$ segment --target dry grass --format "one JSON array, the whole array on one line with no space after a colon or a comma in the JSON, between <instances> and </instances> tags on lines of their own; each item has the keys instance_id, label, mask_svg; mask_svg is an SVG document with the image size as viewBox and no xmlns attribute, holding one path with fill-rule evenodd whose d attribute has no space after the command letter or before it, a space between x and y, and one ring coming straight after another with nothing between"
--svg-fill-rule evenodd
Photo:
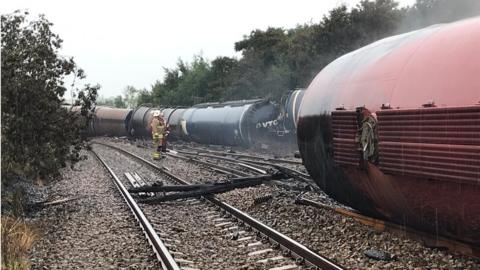
<instances>
[{"instance_id":1,"label":"dry grass","mask_svg":"<svg viewBox=\"0 0 480 270\"><path fill-rule=\"evenodd\" d=\"M34 229L21 219L1 216L1 245L2 249L1 258L2 259L1 268L4 269L18 270L22 269L30 269L30 266L28 258L28 252L37 238L37 234Z\"/></svg>"}]
</instances>

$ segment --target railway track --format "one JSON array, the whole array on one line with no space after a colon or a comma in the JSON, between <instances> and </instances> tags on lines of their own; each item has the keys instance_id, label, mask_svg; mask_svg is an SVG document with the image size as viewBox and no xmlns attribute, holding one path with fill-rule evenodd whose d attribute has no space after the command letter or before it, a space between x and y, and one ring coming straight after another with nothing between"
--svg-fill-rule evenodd
<instances>
[{"instance_id":1,"label":"railway track","mask_svg":"<svg viewBox=\"0 0 480 270\"><path fill-rule=\"evenodd\" d=\"M188 200L193 204L203 204L197 211L202 211L199 209L212 209L214 210L203 211L210 215L207 217L216 222L213 226L224 231L230 237L239 241L239 247L247 248L264 247L257 250L247 253L247 256L257 256L273 254L280 252L277 256L258 259L257 263L264 263L275 261L285 261L285 263L274 263L272 269L288 269L308 267L316 269L342 269L342 267L310 250L301 244L271 228L238 209L228 204L221 201L213 196L205 196L200 201L196 200ZM110 145L96 142L96 143L117 151L156 171L173 182L184 185L190 185L191 183L175 175L164 168L143 158L123 149ZM159 255L163 262L169 255ZM256 242L256 238L264 240ZM185 262L189 259L181 259ZM288 255L286 259L283 255ZM248 242L241 243L243 240Z\"/></svg>"},{"instance_id":2,"label":"railway track","mask_svg":"<svg viewBox=\"0 0 480 270\"><path fill-rule=\"evenodd\" d=\"M309 175L298 170L290 168L290 167L270 162L255 160L241 159L241 160L228 157L224 156L230 154L221 152L224 154L219 156L217 155L209 154L198 152L191 152L179 150L170 151L170 156L183 158L176 153L190 157L194 157L194 156L225 161L230 164L241 166L254 171L256 173L263 173L267 172L270 168L274 168L279 170L289 175L293 178L302 182L310 184L316 188L315 184ZM204 160L199 162L198 158L196 159L192 159L192 161L200 163L207 164ZM213 154L219 151L212 151ZM208 152L207 149L203 151Z\"/></svg>"},{"instance_id":3,"label":"railway track","mask_svg":"<svg viewBox=\"0 0 480 270\"><path fill-rule=\"evenodd\" d=\"M437 265L441 269L477 269L478 263L475 259L456 255L457 251L461 254L472 255L472 251L469 247L461 248L468 252L462 252L457 248L463 246L456 243L457 250L453 249L454 254L445 252L445 242L438 244L422 246L425 242L425 236L412 241L416 237L410 237L410 233L403 226L397 226L397 231L389 229L391 224L382 221L369 218L348 210L320 193L295 189L287 189L272 182L264 185L231 191L217 195L217 197L292 238L326 255L342 265L354 269L367 269L371 268L388 269L396 269L413 268L422 269ZM179 159L168 157L159 163L167 170L181 176L185 179L192 179L202 184L209 179L223 179L226 175L207 165L214 163L224 167L233 167L220 159L213 159L196 155L188 156L178 153ZM149 160L151 153L150 149L123 140L113 139L105 139L104 141L135 153ZM369 248L386 251L395 256L394 261L378 261L367 258L363 253ZM195 162L195 158L203 161L205 165ZM294 181L286 181L296 185L300 183ZM253 170L244 173L255 174ZM439 247L431 249L426 247ZM178 149L180 147L171 145Z\"/></svg>"},{"instance_id":4,"label":"railway track","mask_svg":"<svg viewBox=\"0 0 480 270\"><path fill-rule=\"evenodd\" d=\"M373 228L378 231L388 231L406 237L417 240L427 247L442 249L446 249L452 252L469 256L476 257L480 257L480 250L478 247L452 239L420 231L390 222L383 220L365 216L350 208L340 207L335 207L312 200L306 199L300 197L296 199L296 203L307 205L319 208L324 208L332 211L346 217L351 218L362 224ZM265 157L260 157L250 156L243 154L224 152L194 147L183 147L194 151L189 151L175 150L179 153L190 157L195 156L204 157L212 159L222 160L231 163L242 162L256 166L264 166L265 171L269 167L277 168L293 176L294 178L303 182L312 183L310 176L287 166L278 165L264 160L268 160L272 161L281 162L286 160L273 159L269 159ZM240 157L236 159L227 156Z\"/></svg>"},{"instance_id":5,"label":"railway track","mask_svg":"<svg viewBox=\"0 0 480 270\"><path fill-rule=\"evenodd\" d=\"M293 160L278 158L273 158L265 156L260 156L244 154L229 152L210 150L212 149L207 149L203 147L195 147L183 146L182 148L186 149L190 149L195 151L214 154L225 156L229 156L236 157L242 159L249 160L268 161L266 162L284 163L297 165L301 165L304 163L301 161L297 160Z\"/></svg>"},{"instance_id":6,"label":"railway track","mask_svg":"<svg viewBox=\"0 0 480 270\"><path fill-rule=\"evenodd\" d=\"M176 261L174 259L172 255L168 250L166 246L155 231L152 225L149 221L145 216L143 212L139 206L122 183L118 177L103 159L94 151L93 152L94 154L102 165L103 165L110 175L115 185L129 207L145 234L147 238L158 258L161 263L163 269L174 270L179 270L180 268Z\"/></svg>"}]
</instances>

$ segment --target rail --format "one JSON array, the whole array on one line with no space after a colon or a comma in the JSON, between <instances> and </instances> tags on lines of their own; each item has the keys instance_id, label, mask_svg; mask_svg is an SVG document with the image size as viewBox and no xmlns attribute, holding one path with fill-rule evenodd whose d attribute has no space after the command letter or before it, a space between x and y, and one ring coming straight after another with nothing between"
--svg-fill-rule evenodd
<instances>
[{"instance_id":1,"label":"rail","mask_svg":"<svg viewBox=\"0 0 480 270\"><path fill-rule=\"evenodd\" d=\"M226 155L240 157L238 158L254 159L267 161L276 162L286 163L299 165L303 164L302 161L291 160L278 158L271 158L263 156L255 156L244 154L234 153L230 153L219 151L210 150L197 148L193 147L184 146L184 148L186 148L194 150L200 152L207 152L215 154L226 156Z\"/></svg>"},{"instance_id":2,"label":"rail","mask_svg":"<svg viewBox=\"0 0 480 270\"><path fill-rule=\"evenodd\" d=\"M219 200L213 196L204 196L204 198L222 209L250 227L258 233L263 235L270 239L270 242L277 243L286 250L290 251L292 256L299 258L304 261L307 265L320 268L320 269L333 270L345 269L330 260L312 251L303 245L283 234L257 220L236 208ZM173 180L184 185L190 185L191 183L167 171L163 168L152 162L123 149L111 145L98 142L93 142L96 144L102 145L118 151L138 160L152 168L166 175Z\"/></svg>"},{"instance_id":3,"label":"rail","mask_svg":"<svg viewBox=\"0 0 480 270\"><path fill-rule=\"evenodd\" d=\"M163 269L174 270L180 270L180 268L158 235L153 228L151 224L145 216L139 206L131 196L125 187L118 178L113 171L106 163L96 152L92 150L94 154L103 166L104 166L111 176L114 183L139 223L151 244L153 249L161 263Z\"/></svg>"},{"instance_id":4,"label":"rail","mask_svg":"<svg viewBox=\"0 0 480 270\"><path fill-rule=\"evenodd\" d=\"M269 166L277 169L287 174L294 176L298 180L316 186L314 182L308 174L299 171L285 166L268 162L263 161L245 160L243 159L239 160L227 157L194 152L183 151L179 150L175 150L177 153L188 156L195 156L204 157L222 160L242 166L242 164L252 167L261 165L264 166ZM181 158L185 158L178 155L170 154L171 156ZM261 170L256 167L253 168ZM196 159L192 161L197 161ZM263 169L266 170L266 168Z\"/></svg>"}]
</instances>

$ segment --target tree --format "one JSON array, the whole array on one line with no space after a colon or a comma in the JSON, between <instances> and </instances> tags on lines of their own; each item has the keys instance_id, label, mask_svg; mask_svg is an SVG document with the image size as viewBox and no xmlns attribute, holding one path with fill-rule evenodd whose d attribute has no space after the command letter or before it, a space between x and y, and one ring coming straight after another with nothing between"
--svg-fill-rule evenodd
<instances>
[{"instance_id":1,"label":"tree","mask_svg":"<svg viewBox=\"0 0 480 270\"><path fill-rule=\"evenodd\" d=\"M138 102L139 90L132 86L127 86L124 90L124 96L125 96L124 100L126 107L131 108L135 108L138 104L139 106Z\"/></svg>"},{"instance_id":2,"label":"tree","mask_svg":"<svg viewBox=\"0 0 480 270\"><path fill-rule=\"evenodd\" d=\"M119 108L126 108L126 103L124 101L122 96L120 95L116 95L118 96L114 97L113 102L114 107Z\"/></svg>"},{"instance_id":3,"label":"tree","mask_svg":"<svg viewBox=\"0 0 480 270\"><path fill-rule=\"evenodd\" d=\"M114 97L110 97L106 98L102 96L98 98L96 104L100 106L105 106L119 108L127 108L128 104L127 106L126 100L122 95L118 95Z\"/></svg>"},{"instance_id":4,"label":"tree","mask_svg":"<svg viewBox=\"0 0 480 270\"><path fill-rule=\"evenodd\" d=\"M99 106L105 106L114 107L114 102L113 98L109 97L110 98L105 98L102 94L101 96L97 98L96 103Z\"/></svg>"},{"instance_id":5,"label":"tree","mask_svg":"<svg viewBox=\"0 0 480 270\"><path fill-rule=\"evenodd\" d=\"M139 91L137 102L138 105L136 106L139 106L143 104L152 103L153 97L151 92L145 89Z\"/></svg>"},{"instance_id":6,"label":"tree","mask_svg":"<svg viewBox=\"0 0 480 270\"><path fill-rule=\"evenodd\" d=\"M284 29L280 28L268 28L266 31L258 30L253 31L241 41L235 43L235 50L241 51L243 57L236 66L232 73L233 77L231 84L226 91L227 94L226 99L245 99L265 97L278 98L277 92L285 91L292 86L292 76L290 68L285 63L285 59L290 47L289 37ZM280 80L272 80L275 78Z\"/></svg>"},{"instance_id":7,"label":"tree","mask_svg":"<svg viewBox=\"0 0 480 270\"><path fill-rule=\"evenodd\" d=\"M250 36L246 37L241 41L235 43L235 51L242 51L244 58L249 57L259 58L263 60L264 67L268 67L271 65L276 63L284 54L288 49L288 44L286 32L283 28L270 28L265 31L260 30L256 30L251 32Z\"/></svg>"},{"instance_id":8,"label":"tree","mask_svg":"<svg viewBox=\"0 0 480 270\"><path fill-rule=\"evenodd\" d=\"M58 174L58 170L69 162L73 164L83 158L80 154L80 150L86 146L84 137L82 132L87 125L90 118L99 87L87 85L81 89L72 84L76 98L75 105L80 106L80 114L62 106L66 89L64 81L66 76L71 76L78 79L83 79L85 75L82 69L78 68L72 58L65 58L58 55L62 42L59 36L51 31L52 24L42 15L35 20L28 20L28 12L21 12L17 11L11 14L1 16L1 67L2 125L1 129L2 161L2 183L11 179L13 175L24 175L30 177L43 177Z\"/></svg>"},{"instance_id":9,"label":"tree","mask_svg":"<svg viewBox=\"0 0 480 270\"><path fill-rule=\"evenodd\" d=\"M209 79L207 86L208 91L206 96L206 100L211 101L225 101L226 95L226 90L228 86L232 83L233 75L232 71L237 67L238 63L237 59L226 57L218 57L212 61L210 70Z\"/></svg>"},{"instance_id":10,"label":"tree","mask_svg":"<svg viewBox=\"0 0 480 270\"><path fill-rule=\"evenodd\" d=\"M457 0L453 1L449 0L416 0L416 3L410 8L406 10L406 14L403 18L402 22L398 27L398 32L404 32L439 23L449 23L461 19L480 15L480 1L476 0Z\"/></svg>"},{"instance_id":11,"label":"tree","mask_svg":"<svg viewBox=\"0 0 480 270\"><path fill-rule=\"evenodd\" d=\"M448 22L480 13L480 0L419 0L411 7L400 8L396 0L363 0L350 10L343 4L331 10L319 22L300 25L291 29L274 28L270 27L265 30L256 29L234 44L235 50L243 55L240 59L218 57L210 62L197 55L190 64L179 59L176 68L164 68L165 76L153 85L151 91L145 91L142 95L142 102L174 106L179 105L190 105L196 102L259 98L269 97L278 101L287 90L298 88L306 88L317 73L332 61L343 55L384 37L441 22Z\"/></svg>"},{"instance_id":12,"label":"tree","mask_svg":"<svg viewBox=\"0 0 480 270\"><path fill-rule=\"evenodd\" d=\"M206 101L209 95L209 90L208 85L210 81L211 71L210 63L201 56L195 56L191 64L179 60L175 69L164 69L165 73L163 82L158 80L152 87L151 96L152 94L152 99L151 103L158 105L162 105L177 106L175 105L189 106L193 105L196 101Z\"/></svg>"}]
</instances>

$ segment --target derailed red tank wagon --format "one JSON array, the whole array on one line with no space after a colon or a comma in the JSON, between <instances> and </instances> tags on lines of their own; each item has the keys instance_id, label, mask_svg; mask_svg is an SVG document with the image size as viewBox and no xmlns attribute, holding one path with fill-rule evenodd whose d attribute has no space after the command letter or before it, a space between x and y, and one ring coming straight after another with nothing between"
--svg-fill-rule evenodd
<instances>
[{"instance_id":1,"label":"derailed red tank wagon","mask_svg":"<svg viewBox=\"0 0 480 270\"><path fill-rule=\"evenodd\" d=\"M306 168L321 188L337 200L371 216L382 217L400 224L454 238L480 247L480 17L452 23L434 26L381 40L339 58L323 69L312 82L305 93L300 110L297 130L299 147Z\"/></svg>"}]
</instances>

